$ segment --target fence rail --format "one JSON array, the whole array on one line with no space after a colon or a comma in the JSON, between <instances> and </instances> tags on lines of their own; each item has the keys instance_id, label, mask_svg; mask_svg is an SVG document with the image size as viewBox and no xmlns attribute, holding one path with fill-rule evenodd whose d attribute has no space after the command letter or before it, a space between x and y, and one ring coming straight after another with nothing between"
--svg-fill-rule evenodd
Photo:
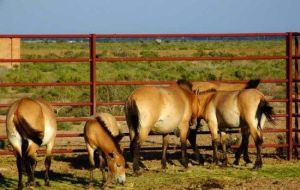
<instances>
[{"instance_id":1,"label":"fence rail","mask_svg":"<svg viewBox=\"0 0 300 190\"><path fill-rule=\"evenodd\" d=\"M57 34L50 35L44 34L31 34L9 35L0 35L0 38L45 39L57 38L58 39L73 39L84 38L88 40L89 46L89 57L79 58L62 58L14 59L6 59L0 58L0 63L15 62L25 63L50 62L63 64L85 62L89 63L89 70L90 76L88 82L40 82L28 83L22 82L16 83L4 82L0 82L0 87L22 87L27 86L31 87L44 86L86 86L90 88L90 100L87 102L50 102L55 106L86 106L90 107L90 115L95 115L97 106L110 106L117 105L121 106L125 103L121 101L113 101L107 102L97 101L96 90L96 86L113 85L166 85L174 83L174 81L97 81L96 74L96 66L97 62L126 62L159 61L227 61L250 60L286 60L286 78L282 79L277 79L267 80L262 78L262 83L286 83L286 98L276 99L272 99L271 102L279 102L286 103L286 113L275 114L276 117L286 118L286 129L265 129L264 132L273 133L286 133L286 144L266 144L265 147L287 147L287 159L290 160L293 155L293 148L300 146L292 141L295 133L295 139L299 130L297 125L293 126L293 118L295 118L295 123L300 115L297 110L293 114L293 106L298 108L297 104L300 100L298 97L298 87L297 83L300 82L298 75L298 66L299 52L298 37L300 33L296 32L288 32L286 33L246 33L224 34ZM97 39L130 39L147 38L151 39L162 38L178 39L187 38L205 38L215 40L218 38L231 39L263 39L267 37L281 38L286 40L285 46L286 50L286 55L242 56L232 56L226 57L222 56L208 57L210 56L188 57L183 56L175 57L119 57L97 58L96 53L96 47ZM68 121L75 122L88 120L88 117L72 117L68 118L64 117L60 117L57 121L61 122ZM71 137L81 137L82 133L72 133L68 134L58 134L57 138ZM53 151L57 153L70 153L77 152L80 150L61 149ZM245 80L228 80L224 82L243 83L248 82ZM2 103L0 108L5 108L10 105L7 103ZM4 151L0 151L0 155L6 155L11 153ZM117 120L124 120L123 116L117 116ZM0 141L7 138L4 136L0 136ZM0 118L0 124L6 121ZM208 132L199 132L199 134L208 134Z\"/></svg>"}]
</instances>

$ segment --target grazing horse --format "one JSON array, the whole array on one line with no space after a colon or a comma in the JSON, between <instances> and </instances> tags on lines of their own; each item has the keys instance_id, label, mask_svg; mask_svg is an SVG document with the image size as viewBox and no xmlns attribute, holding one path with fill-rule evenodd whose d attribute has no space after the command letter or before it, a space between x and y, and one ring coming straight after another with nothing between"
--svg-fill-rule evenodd
<instances>
[{"instance_id":1,"label":"grazing horse","mask_svg":"<svg viewBox=\"0 0 300 190\"><path fill-rule=\"evenodd\" d=\"M192 85L188 81L180 80L176 84L165 87L143 87L135 90L128 98L125 105L125 111L126 119L129 129L129 133L131 142L130 147L133 158L133 169L136 175L140 174L139 161L140 157L139 154L141 146L148 136L151 131L158 134L162 134L164 138L163 143L162 169L166 168L166 152L167 146L166 146L168 134L173 133L180 137L182 154L182 162L184 167L188 167L188 162L186 156L186 141L190 125L196 123L197 116L194 114L198 113L198 99L191 89Z\"/></svg>"},{"instance_id":2,"label":"grazing horse","mask_svg":"<svg viewBox=\"0 0 300 190\"><path fill-rule=\"evenodd\" d=\"M226 153L225 136L225 128L235 128L240 127L242 128L243 138L241 146L237 151L235 163L238 164L241 154L248 146L250 133L253 138L256 146L257 156L253 169L257 169L262 167L261 146L263 142L262 129L266 119L267 118L270 122L275 123L272 117L273 109L268 103L262 93L255 89L244 89L246 90L226 92L211 90L207 92L198 93L197 95L199 99L199 111L198 116L206 121L211 132L213 149L213 157L215 162L218 163L217 155L218 129L221 133L221 143L225 160L224 164L226 165L228 161Z\"/></svg>"},{"instance_id":3,"label":"grazing horse","mask_svg":"<svg viewBox=\"0 0 300 190\"><path fill-rule=\"evenodd\" d=\"M16 153L17 161L18 174L19 178L18 185L18 189L23 189L22 178L22 165L25 165L28 177L28 181L26 186L30 186L34 185L34 172L36 164L36 152L40 145L47 145L45 163L45 186L49 186L49 180L48 175L51 163L51 152L53 147L57 129L56 117L53 110L50 105L50 104L43 100L35 100L28 98L24 98L14 102L10 107L6 119L6 128L8 139L10 143L13 147Z\"/></svg>"},{"instance_id":4,"label":"grazing horse","mask_svg":"<svg viewBox=\"0 0 300 190\"><path fill-rule=\"evenodd\" d=\"M125 174L125 160L121 149L119 143L123 135L121 134L114 116L108 113L102 113L97 115L94 119L86 122L84 129L84 137L86 144L89 158L90 166L91 164L90 173L90 185L92 184L93 176L93 171L95 167L95 163L97 159L97 155L99 154L99 166L102 173L104 185L111 182L113 178L119 183L124 184L126 179ZM108 167L108 177L105 172L105 167L106 163Z\"/></svg>"},{"instance_id":5,"label":"grazing horse","mask_svg":"<svg viewBox=\"0 0 300 190\"><path fill-rule=\"evenodd\" d=\"M253 88L254 90L259 85L260 81L259 79L253 79L255 80L250 80L246 83L239 84L235 83L224 82L216 81L204 81L192 82L192 88L193 92L197 94L211 90L222 91L234 91ZM200 127L201 126L200 119L197 120L197 125L194 126L196 127L191 127L189 132L188 139L195 153L196 157L200 164L204 164L204 159L202 158L200 153L197 147L196 140L197 135L197 131ZM244 160L249 160L248 157L248 148L244 149Z\"/></svg>"}]
</instances>

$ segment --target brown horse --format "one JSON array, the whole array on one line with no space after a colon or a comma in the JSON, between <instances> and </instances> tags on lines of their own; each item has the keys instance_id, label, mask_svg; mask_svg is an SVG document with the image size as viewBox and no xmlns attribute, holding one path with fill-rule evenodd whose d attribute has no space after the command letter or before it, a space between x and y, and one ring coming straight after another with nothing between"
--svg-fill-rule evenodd
<instances>
[{"instance_id":1,"label":"brown horse","mask_svg":"<svg viewBox=\"0 0 300 190\"><path fill-rule=\"evenodd\" d=\"M181 80L176 84L166 87L144 87L137 89L129 96L125 105L125 111L131 142L130 148L133 155L133 169L136 174L139 174L139 161L140 157L139 154L141 146L148 136L151 130L153 133L162 134L164 137L162 167L166 168L166 145L168 134L173 133L180 137L182 154L182 160L184 167L188 167L188 164L186 156L186 141L190 125L196 122L197 116L194 114L198 113L198 99L191 89L191 85L189 82Z\"/></svg>"},{"instance_id":2,"label":"brown horse","mask_svg":"<svg viewBox=\"0 0 300 190\"><path fill-rule=\"evenodd\" d=\"M119 183L124 184L126 179L125 174L125 160L123 156L123 152L120 147L119 142L121 140L122 136L116 122L115 118L111 114L107 113L101 113L92 120L86 122L84 129L84 137L86 144L89 157L89 161L91 166L90 173L90 185L92 184L93 176L93 171L95 167L96 158L95 154L99 154L99 166L102 173L104 185L105 185L111 182L113 178ZM108 176L106 176L105 169L105 165L109 166L108 167Z\"/></svg>"},{"instance_id":3,"label":"brown horse","mask_svg":"<svg viewBox=\"0 0 300 190\"><path fill-rule=\"evenodd\" d=\"M218 163L217 155L218 129L221 133L221 143L225 160L224 164L227 165L227 160L225 140L225 128L235 128L240 127L242 128L243 138L241 146L237 152L235 163L238 164L240 155L248 145L249 135L253 136L257 151L257 156L254 169L262 168L261 150L261 146L263 142L263 139L261 130L264 124L266 117L270 122L275 123L272 117L273 109L268 103L262 93L255 89L244 89L246 90L228 92L214 91L210 90L209 92L198 93L199 103L199 111L198 116L204 119L207 123L212 135L213 155L214 161Z\"/></svg>"},{"instance_id":4,"label":"brown horse","mask_svg":"<svg viewBox=\"0 0 300 190\"><path fill-rule=\"evenodd\" d=\"M233 91L247 89L253 88L257 88L257 87L260 82L260 80L258 79L253 79L255 80L250 80L246 83L234 83L215 81L206 81L192 82L192 90L196 93L204 92L209 90L214 89L218 91Z\"/></svg>"},{"instance_id":5,"label":"brown horse","mask_svg":"<svg viewBox=\"0 0 300 190\"><path fill-rule=\"evenodd\" d=\"M250 80L246 83L235 83L216 81L204 81L192 82L192 90L197 94L211 90L222 91L236 91L246 89L251 89L251 88L255 89L259 85L260 81L259 79L253 79L255 80ZM204 159L202 158L200 153L197 147L196 140L197 135L197 131L200 127L201 124L200 119L197 120L197 125L194 126L196 127L191 127L189 132L188 139L192 147L195 152L196 157L200 164L204 164ZM244 149L244 160L249 160L248 155L248 148Z\"/></svg>"},{"instance_id":6,"label":"brown horse","mask_svg":"<svg viewBox=\"0 0 300 190\"><path fill-rule=\"evenodd\" d=\"M18 185L18 189L23 189L22 178L22 165L25 165L28 177L28 181L26 186L34 185L34 172L36 164L36 152L40 145L47 145L45 163L45 186L49 186L49 180L48 176L49 170L51 163L51 152L53 147L56 134L57 128L56 118L53 110L50 105L46 101L42 100L35 100L28 98L23 98L13 103L10 107L7 115L6 122L6 127L8 139L10 143L13 147L16 153L17 161L18 174L19 178Z\"/></svg>"}]
</instances>

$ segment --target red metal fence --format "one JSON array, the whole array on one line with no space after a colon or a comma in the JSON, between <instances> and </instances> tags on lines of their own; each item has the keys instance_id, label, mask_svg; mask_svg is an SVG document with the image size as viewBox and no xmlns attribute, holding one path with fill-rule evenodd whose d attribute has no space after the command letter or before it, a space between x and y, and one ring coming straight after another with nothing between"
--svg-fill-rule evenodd
<instances>
[{"instance_id":1,"label":"red metal fence","mask_svg":"<svg viewBox=\"0 0 300 190\"><path fill-rule=\"evenodd\" d=\"M286 118L286 129L265 129L264 132L269 133L277 133L279 132L286 133L286 143L282 144L264 144L264 147L282 147L287 148L287 159L291 159L293 155L293 148L299 147L299 144L295 144L292 137L295 133L295 139L298 138L297 133L300 132L298 128L297 117L299 117L298 108L298 87L297 83L300 82L298 75L298 61L299 57L298 50L298 39L299 33L291 32L286 33L252 33L230 34L88 34L70 35L66 34L62 35L0 35L0 38L19 38L24 39L28 38L32 39L43 38L59 38L63 39L70 38L85 38L89 40L89 57L83 58L58 58L18 59L6 59L0 58L0 62L56 62L65 63L90 62L90 80L87 82L51 82L47 83L43 82L26 83L22 82L16 83L0 82L0 87L39 86L90 86L90 101L86 102L51 102L55 106L89 106L91 115L96 114L96 106L104 106L123 105L122 101L113 101L109 102L97 101L96 96L96 87L102 85L123 85L170 84L175 81L97 81L96 76L96 62L130 62L153 61L214 61L227 60L231 61L240 60L286 60L286 78L280 79L264 80L262 76L262 83L286 83L286 98L278 99L272 99L271 102L286 102L286 113L282 114L275 114L274 117ZM96 58L96 40L100 38L115 39L121 39L128 38L132 39L145 38L173 38L232 38L258 38L261 37L281 37L286 39L286 55L256 56L218 56L212 57L208 56L192 57L123 57L101 58ZM89 118L84 117L68 118L58 118L59 122L70 121L74 122L81 121L85 121ZM63 149L55 149L54 153L70 153L79 151L81 150ZM72 134L58 134L57 138L66 137L77 137L82 135L78 133ZM0 151L0 155L12 154L7 151ZM0 108L6 108L10 104L0 104ZM228 81L225 82L242 83L247 81ZM1 135L0 140L6 139L6 136ZM295 118L295 125L293 125L293 118ZM121 116L116 119L123 120ZM0 123L4 123L4 120L0 120ZM292 112L295 107L295 113ZM201 132L206 134L209 132Z\"/></svg>"}]
</instances>

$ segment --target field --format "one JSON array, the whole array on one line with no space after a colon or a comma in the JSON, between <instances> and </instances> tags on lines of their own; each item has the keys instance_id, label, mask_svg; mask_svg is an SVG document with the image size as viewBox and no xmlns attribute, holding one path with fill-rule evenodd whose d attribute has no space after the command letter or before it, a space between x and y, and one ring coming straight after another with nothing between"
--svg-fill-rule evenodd
<instances>
[{"instance_id":1,"label":"field","mask_svg":"<svg viewBox=\"0 0 300 190\"><path fill-rule=\"evenodd\" d=\"M132 176L131 161L128 162L127 183L123 186L115 186L116 189L232 189L300 189L300 163L296 161L287 162L283 157L285 149L273 149L263 150L265 154L263 160L265 164L260 171L252 171L250 166L232 167L224 168L212 165L200 166L192 164L188 170L184 170L179 162L180 154L179 149L171 151L169 158L174 162L168 165L168 169L164 172L160 170L160 152L143 152L143 162L150 168L139 178ZM263 78L264 79L285 79L285 60L276 60L270 61L262 60L260 61L201 61L157 62L97 62L97 81L154 80L176 80L180 78L185 78L191 80L230 80ZM141 57L208 56L212 57L219 56L229 57L234 56L261 55L285 55L285 40L231 41L164 41L160 42L154 41L141 40L129 42L97 42L97 57ZM73 64L51 63L24 63L11 69L0 67L0 82L64 82L69 81L80 82L89 80L89 64L84 62ZM47 189L84 189L88 182L88 168L87 155L83 153L70 155L55 155L50 176L52 187ZM48 100L66 102L89 101L89 87L54 87L0 87L0 103L9 103L22 96L42 97ZM69 43L65 42L49 43L23 43L21 51L22 58L50 58L73 57L89 57L88 44L83 42ZM17 182L17 172L14 157L0 157L0 186L4 189L15 189ZM97 101L123 101L136 86L98 86L97 91ZM74 107L66 106L64 107L55 107L57 115L64 117L76 117L89 116L89 107ZM260 84L259 89L265 93L269 98L285 98L285 84L267 84ZM56 148L85 148L82 138L78 139L66 138L57 140ZM59 133L82 132L83 123L79 122L74 123L64 122L59 124ZM265 135L265 143L285 143L285 133ZM123 106L99 106L96 111L107 111L117 115L123 115ZM40 156L36 175L37 181L41 187L36 189L43 189L43 160ZM272 103L276 113L285 113L285 103ZM147 141L148 145L161 146L161 138L154 138ZM100 171L95 171L96 180L95 189L100 188ZM199 145L210 145L210 140L208 136L199 140ZM279 120L277 126L267 126L277 128L284 128L286 120ZM210 163L212 151L205 151L206 159ZM6 113L7 108L0 108L0 117L3 118ZM0 134L5 135L4 125L0 123ZM230 136L234 143L238 143L239 136ZM255 150L251 149L251 160L255 159ZM0 142L1 147L7 149L7 142ZM178 139L173 141L175 146L179 146ZM128 138L121 142L128 145ZM230 162L234 161L230 152ZM130 157L127 151L126 158Z\"/></svg>"},{"instance_id":2,"label":"field","mask_svg":"<svg viewBox=\"0 0 300 190\"><path fill-rule=\"evenodd\" d=\"M289 162L279 159L264 157L265 164L261 170L256 171L252 171L249 166L242 165L238 167L231 166L224 168L208 164L205 166L191 165L186 171L178 161L180 154L169 154L172 159L173 165L169 164L167 171L161 171L160 166L159 153L144 153L144 164L148 167L149 171L145 171L142 176L134 177L131 169L127 169L127 180L124 186L118 185L112 185L111 187L117 189L142 189L140 190L159 189L163 190L172 189L184 189L188 190L199 189L256 189L290 189L295 190L300 188L300 163L297 161L291 161ZM52 171L50 175L51 188L47 188L43 187L43 176L44 170L42 157L39 158L36 174L38 189L55 189L59 190L74 189L83 189L87 188L89 174L87 160L87 155L76 155L54 156L52 164ZM14 189L17 185L17 174L15 162L15 158L11 157L0 158L0 186L4 189ZM94 170L95 179L93 189L99 189L102 177L99 170ZM152 154L151 158L148 154Z\"/></svg>"}]
</instances>

